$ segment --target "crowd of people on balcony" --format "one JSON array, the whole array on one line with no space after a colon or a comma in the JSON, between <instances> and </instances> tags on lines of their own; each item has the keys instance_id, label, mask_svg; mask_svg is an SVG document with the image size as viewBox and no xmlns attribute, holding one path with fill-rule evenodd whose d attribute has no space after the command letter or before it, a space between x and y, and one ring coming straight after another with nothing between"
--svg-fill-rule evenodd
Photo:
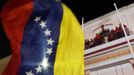
<instances>
[{"instance_id":1,"label":"crowd of people on balcony","mask_svg":"<svg viewBox=\"0 0 134 75\"><path fill-rule=\"evenodd\" d=\"M118 27L116 25L115 29L110 29L112 30L108 29L104 29L104 25L101 26L101 32L100 33L96 33L96 34L95 38L88 40L90 39L86 39L85 42L85 49L91 48L105 43L115 40L121 38L125 36L121 25L120 23ZM130 33L128 27L125 25L123 25L128 36L129 34L130 36Z\"/></svg>"}]
</instances>

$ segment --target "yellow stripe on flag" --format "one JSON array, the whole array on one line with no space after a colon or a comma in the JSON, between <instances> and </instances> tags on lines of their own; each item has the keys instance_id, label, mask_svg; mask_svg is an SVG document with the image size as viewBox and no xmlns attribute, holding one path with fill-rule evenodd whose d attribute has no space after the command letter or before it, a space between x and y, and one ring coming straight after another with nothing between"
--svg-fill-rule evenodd
<instances>
[{"instance_id":1,"label":"yellow stripe on flag","mask_svg":"<svg viewBox=\"0 0 134 75\"><path fill-rule=\"evenodd\" d=\"M74 15L69 8L68 8L63 4L62 3L63 9L63 15L61 25L60 32L59 41L57 49L55 62L54 69L54 75L84 75L84 35L79 23Z\"/></svg>"}]
</instances>

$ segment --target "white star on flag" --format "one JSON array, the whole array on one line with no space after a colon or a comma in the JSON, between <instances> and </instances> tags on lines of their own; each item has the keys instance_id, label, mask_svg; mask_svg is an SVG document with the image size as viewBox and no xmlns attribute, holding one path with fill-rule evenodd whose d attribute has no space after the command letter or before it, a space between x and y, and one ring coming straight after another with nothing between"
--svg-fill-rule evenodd
<instances>
[{"instance_id":1,"label":"white star on flag","mask_svg":"<svg viewBox=\"0 0 134 75\"><path fill-rule=\"evenodd\" d=\"M40 19L40 15L39 17L37 17L33 20L37 23L38 23Z\"/></svg>"},{"instance_id":2,"label":"white star on flag","mask_svg":"<svg viewBox=\"0 0 134 75\"><path fill-rule=\"evenodd\" d=\"M37 68L35 68L36 72L37 73L42 72L42 68L43 69L39 64Z\"/></svg>"},{"instance_id":3,"label":"white star on flag","mask_svg":"<svg viewBox=\"0 0 134 75\"><path fill-rule=\"evenodd\" d=\"M41 21L40 25L42 28L46 27L46 22L42 21Z\"/></svg>"},{"instance_id":4,"label":"white star on flag","mask_svg":"<svg viewBox=\"0 0 134 75\"><path fill-rule=\"evenodd\" d=\"M52 52L52 48L47 48L47 52L45 53L48 53L50 55Z\"/></svg>"},{"instance_id":5,"label":"white star on flag","mask_svg":"<svg viewBox=\"0 0 134 75\"><path fill-rule=\"evenodd\" d=\"M42 62L42 65L45 70L49 67L48 57L47 59L45 56Z\"/></svg>"},{"instance_id":6,"label":"white star on flag","mask_svg":"<svg viewBox=\"0 0 134 75\"><path fill-rule=\"evenodd\" d=\"M45 30L44 32L46 36L50 36L51 34L50 35L51 31L47 29L46 28L46 32Z\"/></svg>"},{"instance_id":7,"label":"white star on flag","mask_svg":"<svg viewBox=\"0 0 134 75\"><path fill-rule=\"evenodd\" d=\"M30 72L26 72L26 75L35 75L31 72L33 71L28 71Z\"/></svg>"},{"instance_id":8,"label":"white star on flag","mask_svg":"<svg viewBox=\"0 0 134 75\"><path fill-rule=\"evenodd\" d=\"M47 42L48 45L52 45L54 41L50 38L51 39L47 40L48 44Z\"/></svg>"}]
</instances>

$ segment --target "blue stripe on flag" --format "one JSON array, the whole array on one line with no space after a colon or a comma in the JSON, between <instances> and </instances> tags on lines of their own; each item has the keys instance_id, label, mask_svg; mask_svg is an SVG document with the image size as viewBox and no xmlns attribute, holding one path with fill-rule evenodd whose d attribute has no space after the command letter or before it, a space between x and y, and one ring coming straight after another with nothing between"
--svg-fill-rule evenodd
<instances>
[{"instance_id":1,"label":"blue stripe on flag","mask_svg":"<svg viewBox=\"0 0 134 75\"><path fill-rule=\"evenodd\" d=\"M19 75L53 75L54 67L53 69L55 59L56 51L58 43L60 31L60 26L62 18L63 12L62 5L61 7L61 2L49 3L49 0L44 0L46 3L43 4L43 3L39 1L44 1L42 0L35 0L35 6L32 14L29 21L28 22L26 26L24 31L24 35L21 47L21 63Z\"/></svg>"}]
</instances>

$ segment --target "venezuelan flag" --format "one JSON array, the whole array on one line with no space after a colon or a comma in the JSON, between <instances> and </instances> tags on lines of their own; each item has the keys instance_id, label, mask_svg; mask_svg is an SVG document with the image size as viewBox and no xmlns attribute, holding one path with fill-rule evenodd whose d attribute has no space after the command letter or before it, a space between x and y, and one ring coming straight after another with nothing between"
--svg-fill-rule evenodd
<instances>
[{"instance_id":1,"label":"venezuelan flag","mask_svg":"<svg viewBox=\"0 0 134 75\"><path fill-rule=\"evenodd\" d=\"M2 75L84 75L84 37L80 25L75 17L69 8L63 4L60 0L10 0L3 8L2 14L1 14L3 26L7 36L10 41L12 50L12 57Z\"/></svg>"}]
</instances>

